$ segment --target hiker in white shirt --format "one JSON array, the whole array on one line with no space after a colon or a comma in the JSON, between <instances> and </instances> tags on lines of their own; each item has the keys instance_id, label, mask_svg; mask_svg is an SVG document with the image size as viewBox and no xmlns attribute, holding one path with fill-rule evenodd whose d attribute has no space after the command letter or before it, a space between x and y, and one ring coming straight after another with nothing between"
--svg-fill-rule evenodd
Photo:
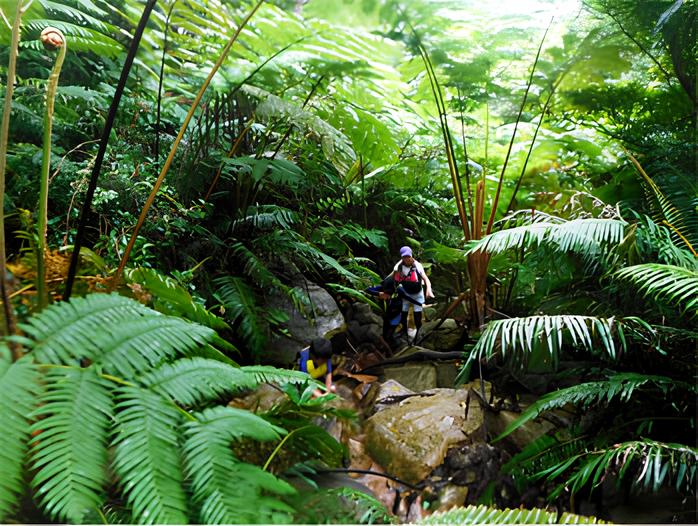
<instances>
[{"instance_id":1,"label":"hiker in white shirt","mask_svg":"<svg viewBox=\"0 0 698 526\"><path fill-rule=\"evenodd\" d=\"M405 294L414 300L413 302L403 298L401 318L402 330L405 335L407 334L407 319L410 306L413 306L415 325L418 333L422 324L422 306L425 302L425 292L427 298L434 298L433 294L431 284L427 276L421 263L414 259L411 248L407 246L403 246L400 250L401 259L395 266L393 270L393 275L396 285L401 286ZM427 291L422 290L424 285Z\"/></svg>"}]
</instances>

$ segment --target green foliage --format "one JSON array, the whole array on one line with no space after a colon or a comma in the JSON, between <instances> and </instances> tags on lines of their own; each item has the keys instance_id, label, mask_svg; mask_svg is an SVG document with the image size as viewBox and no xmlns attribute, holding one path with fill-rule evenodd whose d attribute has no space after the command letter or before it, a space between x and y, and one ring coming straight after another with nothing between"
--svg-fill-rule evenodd
<instances>
[{"instance_id":1,"label":"green foliage","mask_svg":"<svg viewBox=\"0 0 698 526\"><path fill-rule=\"evenodd\" d=\"M616 279L629 281L644 295L660 301L666 301L673 304L678 304L683 310L692 315L698 314L698 270L668 265L648 263L626 267L613 274Z\"/></svg>"},{"instance_id":2,"label":"green foliage","mask_svg":"<svg viewBox=\"0 0 698 526\"><path fill-rule=\"evenodd\" d=\"M672 389L679 389L697 392L698 388L689 385L664 376L657 376L635 373L617 373L602 381L583 383L548 393L529 406L526 410L499 435L496 440L500 440L531 420L537 417L543 412L573 404L577 405L584 410L595 404L608 403L616 397L621 402L626 402L631 399L634 391L649 384L659 391L665 397Z\"/></svg>"},{"instance_id":3,"label":"green foliage","mask_svg":"<svg viewBox=\"0 0 698 526\"><path fill-rule=\"evenodd\" d=\"M558 513L536 508L532 509L506 509L502 510L481 505L482 506L470 506L459 508L454 508L448 511L434 514L420 520L418 524L432 525L481 524L602 524L605 522L593 517L586 517L568 513L558 514Z\"/></svg>"},{"instance_id":4,"label":"green foliage","mask_svg":"<svg viewBox=\"0 0 698 526\"><path fill-rule=\"evenodd\" d=\"M113 416L113 404L107 381L98 375L94 367L82 369L53 369L45 377L46 391L38 400L39 407L30 415L35 421L31 428L35 436L31 441L32 451L32 467L36 473L32 479L32 486L39 496L41 507L53 518L60 521L79 523L83 521L87 513L101 503L103 491L107 481L106 467L108 459L107 450L110 422Z\"/></svg>"},{"instance_id":5,"label":"green foliage","mask_svg":"<svg viewBox=\"0 0 698 526\"><path fill-rule=\"evenodd\" d=\"M311 494L300 497L302 505L298 506L301 511L294 517L295 523L312 524L389 524L394 522L382 503L373 496L365 492L346 487L324 490L316 494Z\"/></svg>"},{"instance_id":6,"label":"green foliage","mask_svg":"<svg viewBox=\"0 0 698 526\"><path fill-rule=\"evenodd\" d=\"M7 517L13 509L19 495L23 488L23 481L22 470L27 451L27 445L30 433L29 415L39 390L39 373L30 358L26 357L16 362L12 363L9 356L9 349L5 345L0 350L0 389L3 395L0 399L0 424L3 430L3 446L0 450L0 472L4 473L0 481L0 517Z\"/></svg>"}]
</instances>

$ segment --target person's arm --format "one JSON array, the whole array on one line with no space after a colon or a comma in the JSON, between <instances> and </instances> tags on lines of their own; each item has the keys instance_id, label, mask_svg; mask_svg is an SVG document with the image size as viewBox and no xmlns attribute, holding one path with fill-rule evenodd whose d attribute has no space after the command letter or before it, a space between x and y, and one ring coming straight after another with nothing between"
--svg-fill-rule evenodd
<instances>
[{"instance_id":1,"label":"person's arm","mask_svg":"<svg viewBox=\"0 0 698 526\"><path fill-rule=\"evenodd\" d=\"M421 274L426 286L426 297L429 298L433 298L434 296L432 289L431 283L424 270L423 266L419 265L421 266Z\"/></svg>"}]
</instances>

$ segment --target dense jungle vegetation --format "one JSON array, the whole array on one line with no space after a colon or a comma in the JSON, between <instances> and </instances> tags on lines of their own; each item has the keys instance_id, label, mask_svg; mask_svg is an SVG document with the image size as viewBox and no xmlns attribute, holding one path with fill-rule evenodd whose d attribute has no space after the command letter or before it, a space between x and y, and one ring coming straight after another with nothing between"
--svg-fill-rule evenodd
<instances>
[{"instance_id":1,"label":"dense jungle vegetation","mask_svg":"<svg viewBox=\"0 0 698 526\"><path fill-rule=\"evenodd\" d=\"M111 0L1 0L0 255L3 342L0 347L0 522L191 523L391 522L397 519L374 498L350 488L298 490L290 481L343 465L347 450L318 424L318 417L353 417L331 403L332 395L313 398L314 383L303 373L278 367L274 345L290 315L267 300L273 292L311 319L314 311L296 277L301 275L346 301L368 302L362 291L390 272L401 246L410 245L427 268L442 311L456 299L467 334L459 382L483 377L501 388L528 389L531 376L546 374L546 391L505 433L554 408L575 408L577 417L569 429L534 440L507 467L526 509L525 490L536 485L545 495L548 510L498 511L495 498L482 497L480 505L424 518L428 522L507 522L581 520L574 499L589 498L609 478L625 491L651 494L669 486L696 513L696 319L698 308L696 9L695 0L617 0L476 2L469 0ZM286 392L285 403L258 413L227 405L232 396L249 392L265 382Z\"/></svg>"}]
</instances>

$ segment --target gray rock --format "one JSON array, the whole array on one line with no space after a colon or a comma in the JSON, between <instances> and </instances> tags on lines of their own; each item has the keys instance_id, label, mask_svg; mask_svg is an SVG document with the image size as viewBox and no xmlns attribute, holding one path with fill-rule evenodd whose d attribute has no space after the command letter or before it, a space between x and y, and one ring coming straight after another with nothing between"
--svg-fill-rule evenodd
<instances>
[{"instance_id":1,"label":"gray rock","mask_svg":"<svg viewBox=\"0 0 698 526\"><path fill-rule=\"evenodd\" d=\"M295 288L308 297L309 304L305 315L299 311L288 297L282 293L277 293L269 297L267 301L267 307L279 309L287 313L289 318L285 325L290 337L282 336L271 341L265 353L265 361L278 365L288 365L294 361L299 351L306 346L313 339L319 337L329 338L338 333L346 330L344 318L335 300L327 291L315 284L302 279L306 283Z\"/></svg>"},{"instance_id":2,"label":"gray rock","mask_svg":"<svg viewBox=\"0 0 698 526\"><path fill-rule=\"evenodd\" d=\"M383 374L380 378L382 382L393 380L416 392L421 392L438 387L437 378L437 371L435 365L429 362L417 362L394 365L388 365L384 367Z\"/></svg>"},{"instance_id":3,"label":"gray rock","mask_svg":"<svg viewBox=\"0 0 698 526\"><path fill-rule=\"evenodd\" d=\"M372 309L368 304L362 303L353 303L353 315L352 319L358 322L363 325L367 325L371 324L382 325L382 318L378 314L374 313Z\"/></svg>"},{"instance_id":4,"label":"gray rock","mask_svg":"<svg viewBox=\"0 0 698 526\"><path fill-rule=\"evenodd\" d=\"M395 380L391 379L384 383L374 383L371 389L373 391L367 395L367 414L372 414L387 407L398 403L407 397L416 394Z\"/></svg>"},{"instance_id":5,"label":"gray rock","mask_svg":"<svg viewBox=\"0 0 698 526\"><path fill-rule=\"evenodd\" d=\"M446 351L454 349L461 340L466 329L458 325L456 321L452 319L446 319L437 329L433 329L438 325L439 320L430 321L424 324L420 330L420 334L423 339L420 341L420 345L433 350Z\"/></svg>"}]
</instances>

